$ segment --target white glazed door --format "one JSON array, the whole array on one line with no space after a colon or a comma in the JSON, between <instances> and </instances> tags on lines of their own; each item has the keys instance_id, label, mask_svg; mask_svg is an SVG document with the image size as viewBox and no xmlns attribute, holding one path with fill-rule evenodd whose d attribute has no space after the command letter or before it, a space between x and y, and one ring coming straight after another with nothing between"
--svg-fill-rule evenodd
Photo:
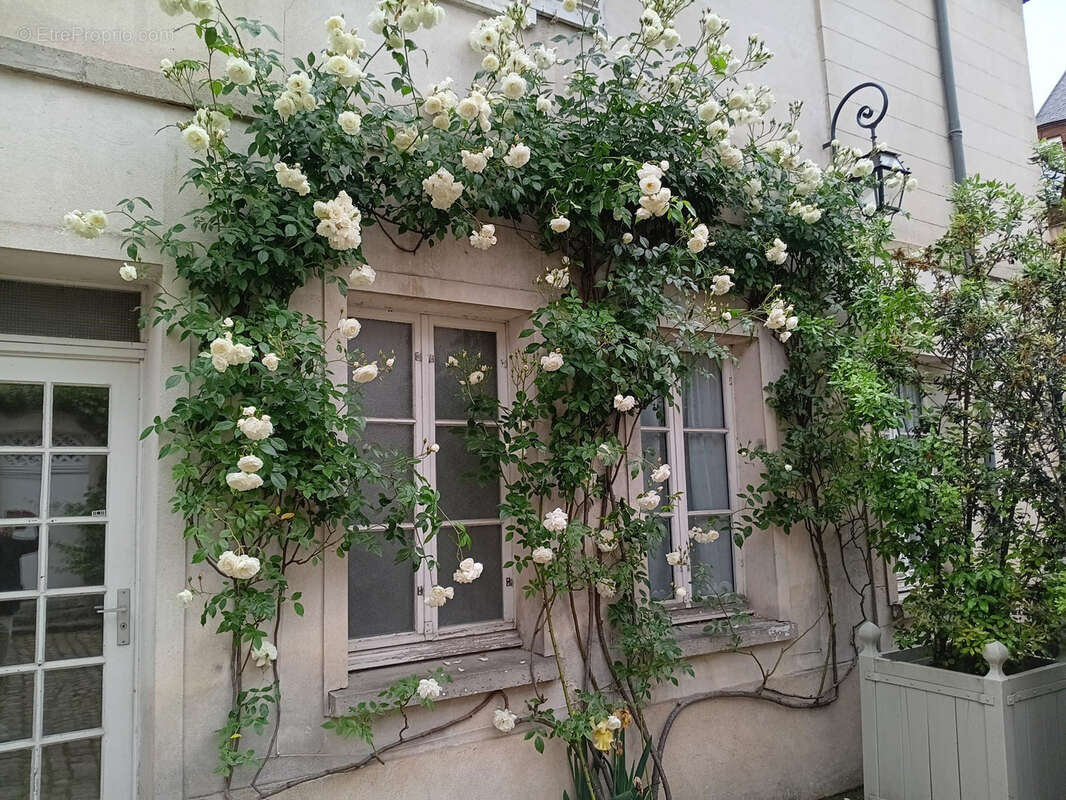
<instances>
[{"instance_id":1,"label":"white glazed door","mask_svg":"<svg viewBox=\"0 0 1066 800\"><path fill-rule=\"evenodd\" d=\"M0 356L0 800L113 799L132 797L134 651L140 616L133 606L137 482L138 368L136 364L66 358Z\"/></svg>"}]
</instances>

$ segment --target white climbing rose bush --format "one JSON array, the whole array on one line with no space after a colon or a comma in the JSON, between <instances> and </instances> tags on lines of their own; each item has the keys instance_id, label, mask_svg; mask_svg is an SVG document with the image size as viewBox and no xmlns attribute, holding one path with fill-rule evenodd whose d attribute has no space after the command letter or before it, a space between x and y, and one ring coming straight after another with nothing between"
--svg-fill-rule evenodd
<instances>
[{"instance_id":1,"label":"white climbing rose bush","mask_svg":"<svg viewBox=\"0 0 1066 800\"><path fill-rule=\"evenodd\" d=\"M221 772L270 757L240 746L242 731L270 726L281 691L277 664L284 659L283 610L303 611L285 576L291 565L393 538L416 564L440 526L435 491L403 479L414 459L396 464L359 445L359 384L388 379L391 354L360 351L358 320L321 321L287 308L292 292L312 280L365 290L377 276L362 254L364 227L408 235L412 249L450 237L469 244L488 269L499 236L510 229L553 257L553 266L536 282L546 296L511 363L516 402L500 409L484 392L488 354L458 354L447 360L472 410L466 446L479 456L489 481L510 467L503 513L529 597L538 598L562 668L552 617L575 607L563 598L583 594L595 610L612 683L595 690L562 673L567 715L559 717L539 694L527 701L535 744L560 736L585 765L585 748L609 749L622 717L652 742L641 710L656 686L684 668L664 606L648 600L646 559L663 534L657 516L675 500L660 486L631 499L616 493L620 472L651 470L658 485L669 479L669 466L627 457L638 413L687 378L697 357L729 357L712 335L731 323L734 332L803 337L803 284L789 279L806 264L830 263L841 273L869 259L884 229L855 206L867 167L845 148L824 168L802 154L797 107L778 108L771 90L751 81L772 55L756 36L734 51L728 23L709 11L698 17L688 0L650 0L631 34L611 40L592 16L591 34L560 38L550 46L525 41L523 6L478 23L468 39L482 66L466 87L441 74L430 84L413 80L409 63L445 13L431 2L381 0L363 31L340 16L324 20L322 50L285 64L268 40L273 30L257 22L228 16L222 3L162 0L168 14L192 13L208 57L163 64L163 71L198 110L175 128L174 142L189 152L188 183L204 200L190 218L198 235L157 218L145 198L120 201L128 257L121 277L136 280L140 259L160 253L174 264L187 293L160 292L151 317L171 334L194 341L203 355L176 369L167 386L188 385L170 416L149 428L163 439L161 454L176 457L174 510L184 516L194 562L216 569L221 583L187 589L204 598L202 620L230 638L235 702L220 736ZM372 721L380 714L440 698L446 675L397 683L383 703L359 707L325 724L372 741ZM442 606L482 573L474 551L451 576L458 587L436 584L425 602ZM105 213L72 211L64 221L75 234L95 239L109 224ZM327 363L335 350L352 365L354 388L333 385ZM250 108L240 149L231 146L234 93ZM250 660L273 677L244 681ZM495 717L501 731L515 726L507 710ZM386 486L385 495L363 496L366 485ZM209 71L210 58L223 58L224 70ZM414 514L413 532L399 525Z\"/></svg>"}]
</instances>

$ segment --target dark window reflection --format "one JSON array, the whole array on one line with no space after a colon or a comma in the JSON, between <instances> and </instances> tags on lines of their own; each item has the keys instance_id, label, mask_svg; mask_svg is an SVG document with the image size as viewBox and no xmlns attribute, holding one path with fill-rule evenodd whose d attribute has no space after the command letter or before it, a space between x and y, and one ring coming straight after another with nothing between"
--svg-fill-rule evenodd
<instances>
[{"instance_id":1,"label":"dark window reflection","mask_svg":"<svg viewBox=\"0 0 1066 800\"><path fill-rule=\"evenodd\" d=\"M42 459L41 455L7 454L0 456L0 518L12 519L27 518L39 517L42 473Z\"/></svg>"},{"instance_id":2,"label":"dark window reflection","mask_svg":"<svg viewBox=\"0 0 1066 800\"><path fill-rule=\"evenodd\" d=\"M0 800L26 800L30 795L31 768L32 762L32 750L27 749L10 752L0 753Z\"/></svg>"},{"instance_id":3,"label":"dark window reflection","mask_svg":"<svg viewBox=\"0 0 1066 800\"><path fill-rule=\"evenodd\" d=\"M102 665L65 669L47 670L43 672L44 682L43 730L45 735L95 728L101 725L102 685Z\"/></svg>"},{"instance_id":4,"label":"dark window reflection","mask_svg":"<svg viewBox=\"0 0 1066 800\"><path fill-rule=\"evenodd\" d=\"M61 798L65 800L98 800L100 796L101 760L99 739L87 739L45 746L42 750L41 798Z\"/></svg>"},{"instance_id":5,"label":"dark window reflection","mask_svg":"<svg viewBox=\"0 0 1066 800\"><path fill-rule=\"evenodd\" d=\"M59 454L51 457L49 512L51 516L91 516L96 512L105 512L106 506L107 455Z\"/></svg>"},{"instance_id":6,"label":"dark window reflection","mask_svg":"<svg viewBox=\"0 0 1066 800\"><path fill-rule=\"evenodd\" d=\"M0 383L0 445L15 446L40 446L42 442L44 385L7 383Z\"/></svg>"},{"instance_id":7,"label":"dark window reflection","mask_svg":"<svg viewBox=\"0 0 1066 800\"><path fill-rule=\"evenodd\" d=\"M18 740L31 737L33 728L33 704L34 672L0 675L0 742Z\"/></svg>"},{"instance_id":8,"label":"dark window reflection","mask_svg":"<svg viewBox=\"0 0 1066 800\"><path fill-rule=\"evenodd\" d=\"M46 600L45 657L46 661L97 656L102 655L103 628L103 616L95 611L95 606L103 605L104 595L88 595L73 597L51 597Z\"/></svg>"},{"instance_id":9,"label":"dark window reflection","mask_svg":"<svg viewBox=\"0 0 1066 800\"><path fill-rule=\"evenodd\" d=\"M63 386L55 386L53 390L52 445L57 447L74 446L106 446L108 442L109 387Z\"/></svg>"}]
</instances>

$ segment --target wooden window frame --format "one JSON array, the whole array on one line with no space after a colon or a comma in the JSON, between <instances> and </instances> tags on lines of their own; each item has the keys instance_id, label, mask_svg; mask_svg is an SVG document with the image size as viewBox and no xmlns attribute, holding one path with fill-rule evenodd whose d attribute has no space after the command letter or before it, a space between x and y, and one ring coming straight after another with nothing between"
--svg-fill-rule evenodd
<instances>
[{"instance_id":1,"label":"wooden window frame","mask_svg":"<svg viewBox=\"0 0 1066 800\"><path fill-rule=\"evenodd\" d=\"M414 625L412 631L348 639L348 669L363 669L440 657L520 645L515 624L515 575L512 567L502 566L502 619L442 627L437 624L438 609L426 606L425 598L434 582L428 565L424 561L415 574L414 587L415 594ZM435 441L437 424L465 424L467 420L435 419L434 351L434 329L438 327L491 332L496 335L496 351L492 367L501 404L509 401L507 346L508 327L506 323L472 318L454 317L433 313L359 311L359 319L411 324L412 404L413 418L366 417L366 421L388 423L406 422L412 425L413 457L422 454L426 444ZM513 558L512 542L506 540L506 520L499 518L454 520L466 525L499 525L501 540L501 564L507 565ZM416 464L415 471L436 487L437 454L431 454ZM427 555L436 556L437 537L424 544ZM438 576L437 584L454 585L451 576ZM501 476L500 489L502 500L503 480Z\"/></svg>"}]
</instances>

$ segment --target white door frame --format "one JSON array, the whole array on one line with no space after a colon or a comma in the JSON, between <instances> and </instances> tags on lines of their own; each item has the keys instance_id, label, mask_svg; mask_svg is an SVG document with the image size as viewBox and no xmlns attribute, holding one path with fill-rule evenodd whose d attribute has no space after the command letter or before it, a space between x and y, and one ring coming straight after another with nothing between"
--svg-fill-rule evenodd
<instances>
[{"instance_id":1,"label":"white door frame","mask_svg":"<svg viewBox=\"0 0 1066 800\"><path fill-rule=\"evenodd\" d=\"M101 754L101 798L134 797L139 745L136 734L137 656L152 620L150 607L138 607L142 601L138 587L138 555L140 451L138 440L141 423L141 364L146 352L145 344L0 335L0 380L67 384L111 386L108 426L107 512L108 536L104 606L115 607L119 589L130 589L130 645L118 646L116 614L103 614L103 657L92 661L104 663ZM50 443L50 393L46 393L43 449L45 460ZM40 733L42 682L38 679L35 693L34 734ZM49 523L48 509L40 508L42 531ZM33 769L35 776L41 769L39 754L35 751ZM43 623L42 603L38 603L38 629ZM39 557L46 570L47 551L42 547ZM46 741L62 741L65 735L46 736ZM47 477L43 478L42 497L47 497ZM76 732L64 738L78 739Z\"/></svg>"}]
</instances>

